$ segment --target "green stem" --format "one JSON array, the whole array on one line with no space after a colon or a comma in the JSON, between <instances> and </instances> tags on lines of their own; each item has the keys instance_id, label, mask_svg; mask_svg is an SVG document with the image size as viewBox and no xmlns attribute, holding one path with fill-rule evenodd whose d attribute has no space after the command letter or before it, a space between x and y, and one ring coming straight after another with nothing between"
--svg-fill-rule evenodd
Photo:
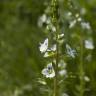
<instances>
[{"instance_id":1,"label":"green stem","mask_svg":"<svg viewBox=\"0 0 96 96\"><path fill-rule=\"evenodd\" d=\"M58 62L59 62L59 43L58 43L58 30L57 30L57 32L56 32L56 65L55 65L55 78L54 78L54 95L53 96L58 96ZM57 26L58 27L58 26ZM58 28L57 29L58 29Z\"/></svg>"},{"instance_id":2,"label":"green stem","mask_svg":"<svg viewBox=\"0 0 96 96\"><path fill-rule=\"evenodd\" d=\"M81 33L80 44L80 96L83 96L84 94L84 73L83 60L83 38Z\"/></svg>"},{"instance_id":3,"label":"green stem","mask_svg":"<svg viewBox=\"0 0 96 96\"><path fill-rule=\"evenodd\" d=\"M52 8L52 20L54 27L55 25L56 31L56 55L55 60L56 58L56 63L54 67L55 74L54 81L54 89L53 96L58 96L58 69L59 55L59 49L58 36L59 32L58 28L59 30L58 17L58 0L52 0L51 6Z\"/></svg>"}]
</instances>

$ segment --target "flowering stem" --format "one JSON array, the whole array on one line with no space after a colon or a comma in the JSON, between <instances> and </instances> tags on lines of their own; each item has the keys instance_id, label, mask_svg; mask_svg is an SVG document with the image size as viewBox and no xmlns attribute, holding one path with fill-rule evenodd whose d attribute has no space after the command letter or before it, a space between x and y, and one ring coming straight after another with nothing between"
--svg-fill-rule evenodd
<instances>
[{"instance_id":1,"label":"flowering stem","mask_svg":"<svg viewBox=\"0 0 96 96\"><path fill-rule=\"evenodd\" d=\"M56 64L55 64L55 78L54 78L54 95L53 96L58 96L58 62L59 62L59 43L58 43L58 31L56 32ZM58 27L58 26L57 26ZM58 28L57 29L58 29Z\"/></svg>"},{"instance_id":2,"label":"flowering stem","mask_svg":"<svg viewBox=\"0 0 96 96\"><path fill-rule=\"evenodd\" d=\"M55 56L56 63L54 67L55 74L54 81L54 89L53 96L58 96L58 69L59 55L59 49L58 36L59 32L58 28L59 30L58 17L58 0L52 0L52 20L54 27L55 25L56 31L56 35L55 33L56 37L56 58Z\"/></svg>"}]
</instances>

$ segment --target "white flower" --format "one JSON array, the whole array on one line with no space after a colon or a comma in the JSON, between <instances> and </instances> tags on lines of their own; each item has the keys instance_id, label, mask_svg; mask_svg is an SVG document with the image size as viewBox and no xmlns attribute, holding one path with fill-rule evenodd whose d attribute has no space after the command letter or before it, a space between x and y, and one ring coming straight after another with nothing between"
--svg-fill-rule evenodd
<instances>
[{"instance_id":1,"label":"white flower","mask_svg":"<svg viewBox=\"0 0 96 96\"><path fill-rule=\"evenodd\" d=\"M45 23L47 19L47 18L46 14L43 14L43 15L39 17L38 24L39 27L42 27L43 25L43 23Z\"/></svg>"},{"instance_id":2,"label":"white flower","mask_svg":"<svg viewBox=\"0 0 96 96\"><path fill-rule=\"evenodd\" d=\"M80 22L81 20L82 22L82 18L80 17L76 20Z\"/></svg>"},{"instance_id":3,"label":"white flower","mask_svg":"<svg viewBox=\"0 0 96 96\"><path fill-rule=\"evenodd\" d=\"M48 71L47 67L46 69L45 67L42 71L42 74L46 76L47 75L49 74Z\"/></svg>"},{"instance_id":4,"label":"white flower","mask_svg":"<svg viewBox=\"0 0 96 96\"><path fill-rule=\"evenodd\" d=\"M79 13L76 13L75 16L77 19L79 17Z\"/></svg>"},{"instance_id":5,"label":"white flower","mask_svg":"<svg viewBox=\"0 0 96 96\"><path fill-rule=\"evenodd\" d=\"M66 76L67 74L67 70L64 69L59 71L60 76Z\"/></svg>"},{"instance_id":6,"label":"white flower","mask_svg":"<svg viewBox=\"0 0 96 96\"><path fill-rule=\"evenodd\" d=\"M76 51L71 48L68 44L66 44L67 54L73 58L75 58Z\"/></svg>"},{"instance_id":7,"label":"white flower","mask_svg":"<svg viewBox=\"0 0 96 96\"><path fill-rule=\"evenodd\" d=\"M52 31L55 32L56 32L56 30L55 26L52 26Z\"/></svg>"},{"instance_id":8,"label":"white flower","mask_svg":"<svg viewBox=\"0 0 96 96\"><path fill-rule=\"evenodd\" d=\"M42 22L46 22L47 18L46 14L43 14L40 19L41 19Z\"/></svg>"},{"instance_id":9,"label":"white flower","mask_svg":"<svg viewBox=\"0 0 96 96\"><path fill-rule=\"evenodd\" d=\"M75 26L76 22L76 20L74 20L70 22L69 28L73 28Z\"/></svg>"},{"instance_id":10,"label":"white flower","mask_svg":"<svg viewBox=\"0 0 96 96\"><path fill-rule=\"evenodd\" d=\"M87 82L91 81L89 80L91 79L87 76L84 76L84 80Z\"/></svg>"},{"instance_id":11,"label":"white flower","mask_svg":"<svg viewBox=\"0 0 96 96\"><path fill-rule=\"evenodd\" d=\"M65 60L60 60L59 64L58 65L59 68L66 68L66 64L67 65L64 61Z\"/></svg>"},{"instance_id":12,"label":"white flower","mask_svg":"<svg viewBox=\"0 0 96 96\"><path fill-rule=\"evenodd\" d=\"M42 53L46 52L46 51L48 47L48 39L49 38L45 39L44 43L39 45L41 46L39 48L41 52Z\"/></svg>"},{"instance_id":13,"label":"white flower","mask_svg":"<svg viewBox=\"0 0 96 96\"><path fill-rule=\"evenodd\" d=\"M81 22L81 27L84 29L91 29L90 23L86 22Z\"/></svg>"},{"instance_id":14,"label":"white flower","mask_svg":"<svg viewBox=\"0 0 96 96\"><path fill-rule=\"evenodd\" d=\"M56 51L56 44L55 44L51 47L51 51Z\"/></svg>"},{"instance_id":15,"label":"white flower","mask_svg":"<svg viewBox=\"0 0 96 96\"><path fill-rule=\"evenodd\" d=\"M42 74L47 78L52 78L56 75L55 74L52 64L48 64L47 67L42 70Z\"/></svg>"},{"instance_id":16,"label":"white flower","mask_svg":"<svg viewBox=\"0 0 96 96\"><path fill-rule=\"evenodd\" d=\"M94 46L92 40L85 40L85 48L90 49L94 49Z\"/></svg>"},{"instance_id":17,"label":"white flower","mask_svg":"<svg viewBox=\"0 0 96 96\"><path fill-rule=\"evenodd\" d=\"M68 12L67 15L70 16L73 14L70 12Z\"/></svg>"}]
</instances>

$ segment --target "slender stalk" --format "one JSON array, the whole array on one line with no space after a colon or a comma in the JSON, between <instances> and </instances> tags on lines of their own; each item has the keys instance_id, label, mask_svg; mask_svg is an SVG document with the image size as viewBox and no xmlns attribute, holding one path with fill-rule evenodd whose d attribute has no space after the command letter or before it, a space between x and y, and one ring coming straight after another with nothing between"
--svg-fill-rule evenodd
<instances>
[{"instance_id":1,"label":"slender stalk","mask_svg":"<svg viewBox=\"0 0 96 96\"><path fill-rule=\"evenodd\" d=\"M80 95L78 96L84 96L84 73L83 60L83 38L81 33L80 44Z\"/></svg>"},{"instance_id":2,"label":"slender stalk","mask_svg":"<svg viewBox=\"0 0 96 96\"><path fill-rule=\"evenodd\" d=\"M58 96L58 69L59 55L59 49L58 36L59 32L58 28L59 30L58 17L57 19L58 11L58 3L57 5L58 1L59 0L52 0L52 5L51 3L52 7L52 20L54 27L55 25L56 31L56 35L55 33L56 37L56 58L55 56L56 63L54 67L55 74L54 81L54 89L53 96Z\"/></svg>"},{"instance_id":3,"label":"slender stalk","mask_svg":"<svg viewBox=\"0 0 96 96\"><path fill-rule=\"evenodd\" d=\"M54 85L54 95L52 96L58 96L58 68L59 56L59 49L58 36L58 30L56 33L56 61L55 68L55 72ZM57 29L58 29L58 28L57 27Z\"/></svg>"}]
</instances>

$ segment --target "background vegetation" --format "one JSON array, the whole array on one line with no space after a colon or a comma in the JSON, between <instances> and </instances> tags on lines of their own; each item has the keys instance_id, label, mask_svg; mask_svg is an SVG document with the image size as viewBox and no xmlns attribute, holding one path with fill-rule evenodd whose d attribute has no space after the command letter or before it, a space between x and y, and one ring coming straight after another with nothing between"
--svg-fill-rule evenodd
<instances>
[{"instance_id":1,"label":"background vegetation","mask_svg":"<svg viewBox=\"0 0 96 96\"><path fill-rule=\"evenodd\" d=\"M41 42L47 37L47 33L45 32L46 28L45 30L46 23L44 22L39 21L43 14L46 14L45 9L47 9L50 4L50 0L0 0L0 96L51 96L52 88L53 79L47 79L41 74L41 70L47 65L45 65L48 60L43 58L42 54L40 53L39 48L40 42ZM84 37L84 40L91 39L93 44L94 48L90 49L84 47L83 54L84 72L87 77L87 83L85 80L84 96L96 96L96 43L96 0L72 0L72 4L73 8L72 8L67 4L67 0L59 0L60 2L60 16L61 23L60 21L61 31L65 32L64 33L64 38L65 42L69 44L71 47L76 49L77 51L75 59L69 56L67 56L65 45L65 43L63 44L61 49L62 51L67 57L65 58L64 59L67 65L66 71L67 69L69 78L63 79L66 77L61 77L61 80L65 79L64 80L60 86L60 90L61 96L73 96L80 96L78 95L77 95L79 86L78 72L80 61L78 61L80 51L78 47L80 38ZM82 17L84 22L88 22L89 25L90 23L90 29L89 27L85 28L87 26L80 27L79 23L75 24L73 28L69 28L70 22L72 18L74 19L76 14L77 14L80 13L80 17ZM68 19L66 15L69 11L73 13L73 17L70 19ZM82 33L82 35L79 34Z\"/></svg>"}]
</instances>

